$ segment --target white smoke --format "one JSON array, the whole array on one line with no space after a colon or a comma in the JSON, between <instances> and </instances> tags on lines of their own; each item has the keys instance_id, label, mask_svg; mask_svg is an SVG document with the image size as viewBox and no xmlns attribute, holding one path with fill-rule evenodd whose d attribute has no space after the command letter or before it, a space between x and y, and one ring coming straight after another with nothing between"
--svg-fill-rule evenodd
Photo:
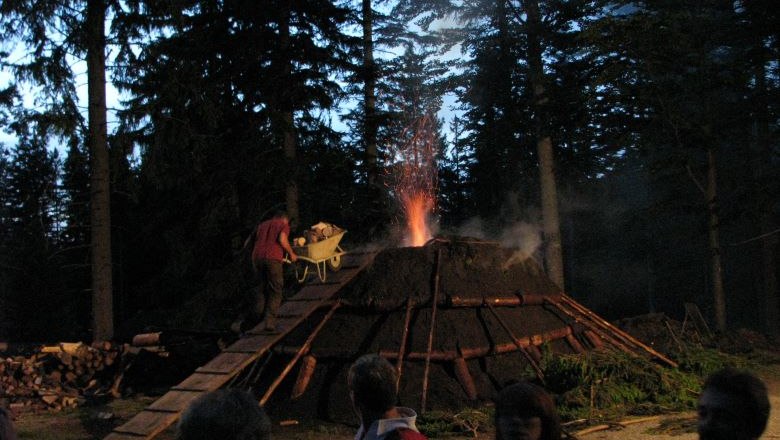
<instances>
[{"instance_id":1,"label":"white smoke","mask_svg":"<svg viewBox=\"0 0 780 440\"><path fill-rule=\"evenodd\" d=\"M460 236L477 238L478 239L486 239L486 234L484 230L484 225L482 219L478 217L474 217L467 220L457 229L457 234Z\"/></svg>"},{"instance_id":2,"label":"white smoke","mask_svg":"<svg viewBox=\"0 0 780 440\"><path fill-rule=\"evenodd\" d=\"M533 258L542 244L542 231L541 226L521 221L503 230L499 240L502 246L506 248L515 248L517 249L512 255L504 264L504 269L516 263L524 261L529 258Z\"/></svg>"}]
</instances>

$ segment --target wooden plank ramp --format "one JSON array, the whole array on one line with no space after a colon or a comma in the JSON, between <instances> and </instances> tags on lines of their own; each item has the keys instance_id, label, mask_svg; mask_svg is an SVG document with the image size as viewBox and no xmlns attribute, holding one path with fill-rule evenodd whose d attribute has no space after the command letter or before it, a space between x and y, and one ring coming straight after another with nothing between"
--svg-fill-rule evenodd
<instances>
[{"instance_id":1,"label":"wooden plank ramp","mask_svg":"<svg viewBox=\"0 0 780 440\"><path fill-rule=\"evenodd\" d=\"M195 399L203 394L220 388L267 352L318 309L328 304L340 289L350 281L374 259L376 252L349 253L344 256L344 265L340 271L328 273L327 283L321 283L314 277L314 281L300 289L295 295L283 302L278 312L277 326L278 334L263 334L261 324L250 331L206 364L196 369L194 373L165 394L127 422L115 428L104 440L152 439L175 423L184 409Z\"/></svg>"}]
</instances>

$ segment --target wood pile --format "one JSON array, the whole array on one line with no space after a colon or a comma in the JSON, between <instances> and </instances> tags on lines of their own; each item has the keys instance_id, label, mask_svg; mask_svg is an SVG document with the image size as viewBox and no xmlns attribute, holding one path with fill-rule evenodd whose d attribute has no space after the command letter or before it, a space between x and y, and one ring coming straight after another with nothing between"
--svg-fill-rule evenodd
<instances>
[{"instance_id":1,"label":"wood pile","mask_svg":"<svg viewBox=\"0 0 780 440\"><path fill-rule=\"evenodd\" d=\"M41 347L30 354L11 356L0 352L0 398L6 401L15 412L31 411L43 409L56 410L77 406L85 401L87 397L108 396L118 397L123 368L120 366L126 347L120 343L100 342L90 346L82 343L62 343L58 345Z\"/></svg>"}]
</instances>

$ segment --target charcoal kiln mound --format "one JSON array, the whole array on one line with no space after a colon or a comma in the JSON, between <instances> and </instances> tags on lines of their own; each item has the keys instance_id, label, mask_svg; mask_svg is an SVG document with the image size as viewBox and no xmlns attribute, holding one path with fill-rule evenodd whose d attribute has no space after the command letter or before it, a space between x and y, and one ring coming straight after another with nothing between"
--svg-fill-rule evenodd
<instances>
[{"instance_id":1,"label":"charcoal kiln mound","mask_svg":"<svg viewBox=\"0 0 780 440\"><path fill-rule=\"evenodd\" d=\"M295 355L304 355L265 406L273 416L289 418L313 418L349 423L356 422L349 402L346 380L347 370L356 357L368 353L379 353L400 369L399 399L401 404L419 409L424 398L427 410L453 410L492 399L498 389L510 381L541 375L539 364L543 351L571 354L602 347L610 347L646 356L644 346L563 294L533 259L494 243L469 239L447 238L433 240L423 247L389 248L378 253L371 264L339 291L337 298L343 305L329 319L306 349L306 341L325 316L325 311L318 312L283 339L272 351L272 359L254 384L264 390Z\"/></svg>"}]
</instances>

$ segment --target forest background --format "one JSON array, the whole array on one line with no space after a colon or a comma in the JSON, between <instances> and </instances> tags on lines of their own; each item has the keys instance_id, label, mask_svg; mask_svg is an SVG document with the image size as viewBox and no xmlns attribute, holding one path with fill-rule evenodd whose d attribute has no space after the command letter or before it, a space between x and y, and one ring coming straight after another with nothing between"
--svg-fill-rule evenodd
<instances>
[{"instance_id":1,"label":"forest background","mask_svg":"<svg viewBox=\"0 0 780 440\"><path fill-rule=\"evenodd\" d=\"M497 238L508 235L540 243L534 255L565 290L608 319L659 311L681 319L685 301L697 304L716 329L743 326L773 334L780 333L779 259L780 255L780 148L778 132L780 18L772 0L529 1L445 0L280 1L4 0L0 6L0 63L12 79L0 89L0 126L12 137L0 148L0 340L31 341L126 338L143 322L209 327L204 314L175 322L176 311L189 304L239 298L252 282L242 245L256 223L277 207L288 209L298 230L324 219L346 228L351 246L375 242L401 244L394 230L403 220L389 179L400 165L392 149L412 133L405 128L430 115L450 114L436 124L437 219L441 233ZM106 107L107 83L121 92L117 108ZM86 77L88 92L86 105L76 93Z\"/></svg>"}]
</instances>

